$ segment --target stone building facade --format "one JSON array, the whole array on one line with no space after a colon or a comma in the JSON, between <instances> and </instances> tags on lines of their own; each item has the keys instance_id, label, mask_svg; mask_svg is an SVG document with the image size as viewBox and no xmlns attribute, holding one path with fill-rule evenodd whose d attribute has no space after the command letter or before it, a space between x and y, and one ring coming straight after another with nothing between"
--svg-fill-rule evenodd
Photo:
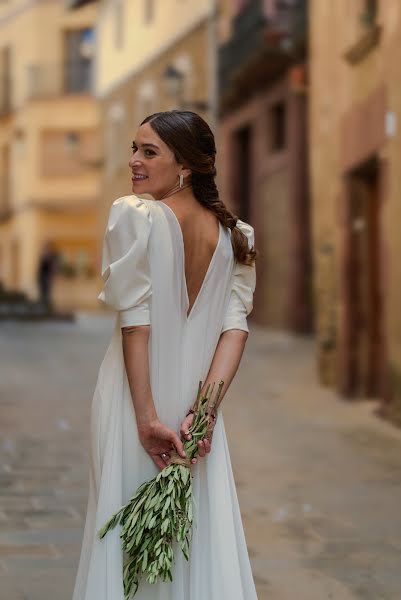
<instances>
[{"instance_id":1,"label":"stone building facade","mask_svg":"<svg viewBox=\"0 0 401 600\"><path fill-rule=\"evenodd\" d=\"M231 16L229 25L223 29L219 54L220 120L219 135L222 159L220 163L222 194L226 203L243 219L253 224L260 256L257 266L258 281L253 316L258 322L269 327L304 333L311 331L311 287L309 217L307 173L307 146L306 43L306 2L296 0L284 3L271 0L231 2Z\"/></svg>"},{"instance_id":2,"label":"stone building facade","mask_svg":"<svg viewBox=\"0 0 401 600\"><path fill-rule=\"evenodd\" d=\"M369 0L326 2L310 0L310 120L311 176L316 312L319 369L322 381L335 387L347 397L370 397L382 399L382 413L401 422L401 279L400 266L401 180L398 173L401 160L401 81L399 74L401 55L401 5L397 2L381 2Z\"/></svg>"},{"instance_id":3,"label":"stone building facade","mask_svg":"<svg viewBox=\"0 0 401 600\"><path fill-rule=\"evenodd\" d=\"M91 94L92 46L97 7L96 3L73 12L62 2L11 0L0 5L0 282L5 289L25 293L32 301L38 297L37 272L40 257L46 244L51 243L60 255L60 271L54 291L54 302L59 308L93 306L98 281L95 275L97 264L96 210L100 185L99 153L100 141L100 112Z\"/></svg>"}]
</instances>

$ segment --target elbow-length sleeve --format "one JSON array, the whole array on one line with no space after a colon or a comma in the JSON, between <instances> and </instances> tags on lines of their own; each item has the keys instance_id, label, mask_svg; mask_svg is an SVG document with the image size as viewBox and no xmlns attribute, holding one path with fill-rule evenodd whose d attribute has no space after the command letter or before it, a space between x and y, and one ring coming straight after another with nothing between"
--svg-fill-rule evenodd
<instances>
[{"instance_id":1,"label":"elbow-length sleeve","mask_svg":"<svg viewBox=\"0 0 401 600\"><path fill-rule=\"evenodd\" d=\"M150 300L152 293L150 266L148 256L148 243L151 227L151 214L146 202L134 196L129 196L117 199L111 207L107 227L104 238L101 275L104 283L103 289L97 298L119 312L121 327L137 325L150 325Z\"/></svg>"},{"instance_id":2,"label":"elbow-length sleeve","mask_svg":"<svg viewBox=\"0 0 401 600\"><path fill-rule=\"evenodd\" d=\"M224 319L221 333L231 329L237 329L249 332L247 321L247 317L253 309L253 296L256 285L256 276L255 263L251 266L236 262L233 269L231 284L231 291L228 305ZM248 248L254 247L254 230L252 226L238 219L237 226L246 236L248 240Z\"/></svg>"}]
</instances>

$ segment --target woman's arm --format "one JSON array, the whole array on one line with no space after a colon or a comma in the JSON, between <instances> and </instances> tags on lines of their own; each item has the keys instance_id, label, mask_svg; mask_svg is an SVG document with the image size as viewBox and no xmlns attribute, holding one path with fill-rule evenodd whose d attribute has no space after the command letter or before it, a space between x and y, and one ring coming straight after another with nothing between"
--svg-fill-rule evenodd
<instances>
[{"instance_id":1,"label":"woman's arm","mask_svg":"<svg viewBox=\"0 0 401 600\"><path fill-rule=\"evenodd\" d=\"M150 376L148 354L148 343L150 332L150 325L122 327L122 342L124 361L128 380L136 417L137 426L139 431L157 418L157 415L152 395L150 383Z\"/></svg>"},{"instance_id":2,"label":"woman's arm","mask_svg":"<svg viewBox=\"0 0 401 600\"><path fill-rule=\"evenodd\" d=\"M153 399L150 382L150 375L148 351L148 343L150 331L150 325L127 326L122 328L122 344L125 367L136 417L139 438L143 446L157 466L162 469L166 466L166 462L162 459L161 454L168 454L174 445L180 455L185 457L183 445L178 435L159 421Z\"/></svg>"},{"instance_id":3,"label":"woman's arm","mask_svg":"<svg viewBox=\"0 0 401 600\"><path fill-rule=\"evenodd\" d=\"M219 401L220 404L232 381L238 369L243 353L248 336L248 332L237 329L231 329L221 334L207 377L201 390L204 391L209 383L224 381Z\"/></svg>"},{"instance_id":4,"label":"woman's arm","mask_svg":"<svg viewBox=\"0 0 401 600\"><path fill-rule=\"evenodd\" d=\"M248 332L237 329L232 329L226 331L221 335L206 379L201 390L205 391L207 384L215 382L218 384L222 379L224 382L219 400L220 404L232 381L238 369L241 360L248 336ZM180 428L180 432L183 438L188 440L191 436L186 433L191 425L194 416L190 413L183 421ZM198 442L199 452L199 456L203 457L206 453L210 452L211 446L210 440L206 439ZM193 459L194 464L197 459Z\"/></svg>"}]
</instances>

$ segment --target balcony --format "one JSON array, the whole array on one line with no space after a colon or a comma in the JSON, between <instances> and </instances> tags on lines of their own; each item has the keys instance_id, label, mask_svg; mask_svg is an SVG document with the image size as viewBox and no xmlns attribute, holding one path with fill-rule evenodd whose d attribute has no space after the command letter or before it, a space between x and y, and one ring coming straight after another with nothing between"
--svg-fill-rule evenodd
<instances>
[{"instance_id":1,"label":"balcony","mask_svg":"<svg viewBox=\"0 0 401 600\"><path fill-rule=\"evenodd\" d=\"M42 63L32 64L27 67L27 95L28 99L36 99L61 96L72 94L87 94L91 92L92 74L92 63L89 59L79 61L69 61L65 63Z\"/></svg>"},{"instance_id":2,"label":"balcony","mask_svg":"<svg viewBox=\"0 0 401 600\"><path fill-rule=\"evenodd\" d=\"M240 96L248 95L250 89L254 90L277 77L290 65L304 57L306 53L306 38L307 0L277 0L272 14L268 14L263 0L250 0L235 18L233 24L233 32L230 40L219 49L219 79L222 108L233 101L233 95Z\"/></svg>"}]
</instances>

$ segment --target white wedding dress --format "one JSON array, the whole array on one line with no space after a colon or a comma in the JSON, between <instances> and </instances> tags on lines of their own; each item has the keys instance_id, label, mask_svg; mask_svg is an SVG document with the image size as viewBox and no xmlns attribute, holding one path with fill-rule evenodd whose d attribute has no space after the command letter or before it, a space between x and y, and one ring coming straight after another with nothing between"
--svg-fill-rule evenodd
<instances>
[{"instance_id":1,"label":"white wedding dress","mask_svg":"<svg viewBox=\"0 0 401 600\"><path fill-rule=\"evenodd\" d=\"M198 295L187 318L189 303L185 277L185 262L182 230L174 211L162 201L145 200L132 195L118 199L112 206L104 241L102 276L105 283L99 298L117 310L117 320L114 332L100 369L92 404L88 505L79 565L72 600L124 600L122 569L123 561L119 525L101 540L96 533L114 513L129 500L139 485L156 474L157 469L138 440L135 417L123 360L120 327L130 325L151 324L149 354L152 392L159 419L177 432L181 421L195 398L199 380L205 381L221 332L230 329L248 330L247 315L251 312L255 285L255 268L235 263L231 242L231 230L219 224L219 240ZM212 452L193 467L196 518L189 563L177 548L172 583L159 582L153 586L142 580L134 600L253 600L257 598L244 535L221 412L215 427ZM247 235L249 246L254 244L252 227L239 220L237 226Z\"/></svg>"}]
</instances>

